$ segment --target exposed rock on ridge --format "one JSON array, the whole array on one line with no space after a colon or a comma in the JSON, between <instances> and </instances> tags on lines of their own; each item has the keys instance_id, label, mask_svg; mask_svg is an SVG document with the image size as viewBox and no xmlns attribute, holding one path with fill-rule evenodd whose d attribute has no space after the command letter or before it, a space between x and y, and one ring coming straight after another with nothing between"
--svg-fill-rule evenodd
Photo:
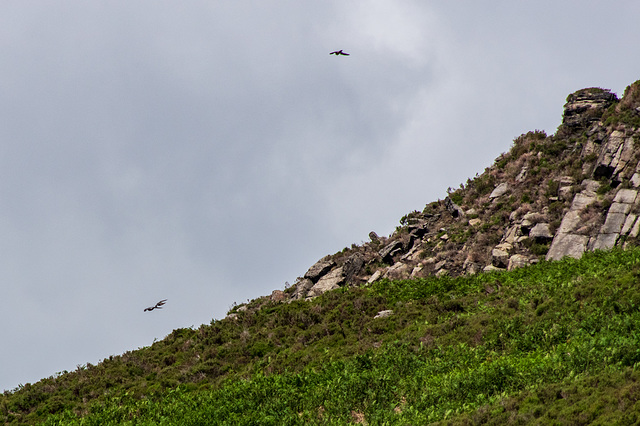
<instances>
[{"instance_id":1,"label":"exposed rock on ridge","mask_svg":"<svg viewBox=\"0 0 640 426\"><path fill-rule=\"evenodd\" d=\"M379 237L374 231L369 234L371 241L322 258L286 292L290 300L312 298L326 291L345 286L363 286L383 278L396 279L468 274L521 267L546 259L555 260L568 256L578 258L587 250L608 249L618 245L637 244L640 228L640 110L640 80L627 88L621 101L608 90L597 88L582 89L568 96L562 122L555 135L549 136L537 130L517 137L510 151L498 157L493 165L441 200L430 203L421 211L414 211L403 217L395 231L389 237Z\"/></svg>"}]
</instances>

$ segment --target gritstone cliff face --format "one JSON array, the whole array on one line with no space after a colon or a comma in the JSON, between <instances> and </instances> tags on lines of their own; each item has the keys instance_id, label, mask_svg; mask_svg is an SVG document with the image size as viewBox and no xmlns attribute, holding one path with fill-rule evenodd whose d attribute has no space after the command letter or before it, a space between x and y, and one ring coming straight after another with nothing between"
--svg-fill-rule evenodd
<instances>
[{"instance_id":1,"label":"gritstone cliff face","mask_svg":"<svg viewBox=\"0 0 640 426\"><path fill-rule=\"evenodd\" d=\"M322 258L288 289L274 292L272 300L293 300L313 298L324 292L344 286L362 286L383 278L398 279L429 276L470 274L521 267L543 260L556 260L568 256L579 258L585 251L637 244L640 227L640 80L626 89L622 100L608 90L597 88L582 89L568 96L564 109L563 120L555 135L549 136L539 131L530 132L515 139L510 151L498 157L492 166L456 190L450 189L446 198L428 204L423 211L415 211L402 218L396 231L388 237L378 237L373 231L370 235L371 241Z\"/></svg>"}]
</instances>

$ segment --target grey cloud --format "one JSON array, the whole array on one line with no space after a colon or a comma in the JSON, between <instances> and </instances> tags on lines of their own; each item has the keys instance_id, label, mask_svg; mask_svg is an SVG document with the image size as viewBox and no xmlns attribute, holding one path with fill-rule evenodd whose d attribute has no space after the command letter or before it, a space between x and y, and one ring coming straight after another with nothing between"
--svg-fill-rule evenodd
<instances>
[{"instance_id":1,"label":"grey cloud","mask_svg":"<svg viewBox=\"0 0 640 426\"><path fill-rule=\"evenodd\" d=\"M0 335L8 343L0 362L13 368L0 372L0 386L7 388L149 343L179 327L197 326L223 316L232 303L263 295L304 273L318 258L365 239L368 232L390 233L401 216L435 199L484 168L521 132L538 128L554 132L566 94L585 86L599 85L619 91L637 78L638 59L626 51L625 40L637 38L635 2L576 8L569 4L518 5L495 3L493 9L470 2L445 4L345 2L194 2L177 6L169 2L67 2L61 5L38 2L0 5L0 242L1 322L12 325ZM143 315L142 309L161 297L169 299L161 315ZM328 56L335 48L348 50L350 57ZM606 22L586 31L585 22Z\"/></svg>"}]
</instances>

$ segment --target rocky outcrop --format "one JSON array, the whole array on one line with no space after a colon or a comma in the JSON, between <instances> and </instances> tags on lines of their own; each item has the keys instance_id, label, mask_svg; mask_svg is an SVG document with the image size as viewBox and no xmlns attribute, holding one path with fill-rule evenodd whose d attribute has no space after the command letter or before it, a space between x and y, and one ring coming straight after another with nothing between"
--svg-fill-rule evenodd
<instances>
[{"instance_id":1,"label":"rocky outcrop","mask_svg":"<svg viewBox=\"0 0 640 426\"><path fill-rule=\"evenodd\" d=\"M580 90L568 96L567 101L564 107L563 126L567 129L573 131L578 129L587 127L590 123L597 122L601 117L606 109L612 104L617 101L617 96L608 90L599 88L590 88Z\"/></svg>"},{"instance_id":2,"label":"rocky outcrop","mask_svg":"<svg viewBox=\"0 0 640 426\"><path fill-rule=\"evenodd\" d=\"M590 180L583 183L584 189L579 193L575 195L569 210L564 216L546 256L546 260L558 260L566 256L580 258L586 249L589 241L589 236L580 231L584 229L584 226L587 221L585 210L596 201L596 191L599 186L598 182Z\"/></svg>"},{"instance_id":3,"label":"rocky outcrop","mask_svg":"<svg viewBox=\"0 0 640 426\"><path fill-rule=\"evenodd\" d=\"M307 294L307 297L314 297L318 296L327 291L337 289L345 283L345 278L343 274L343 267L338 268L334 269L319 279L317 283L310 288Z\"/></svg>"},{"instance_id":4,"label":"rocky outcrop","mask_svg":"<svg viewBox=\"0 0 640 426\"><path fill-rule=\"evenodd\" d=\"M449 190L447 197L429 204L421 211L415 211L402 218L400 227L387 237L370 232L369 241L323 258L311 267L289 290L271 295L270 301L309 299L343 286L369 285L383 279L401 279L510 270L528 266L542 259L559 260L566 256L580 258L585 251L611 248L617 245L636 244L640 239L640 145L640 81L629 87L621 101L608 90L593 88L581 90L568 96L561 125L555 135L548 136L542 132L530 132L517 138L511 151L498 157L495 164L456 191Z\"/></svg>"},{"instance_id":5,"label":"rocky outcrop","mask_svg":"<svg viewBox=\"0 0 640 426\"><path fill-rule=\"evenodd\" d=\"M395 240L382 249L379 253L380 257L382 261L389 264L393 262L393 257L398 254L402 252L403 244L401 240Z\"/></svg>"},{"instance_id":6,"label":"rocky outcrop","mask_svg":"<svg viewBox=\"0 0 640 426\"><path fill-rule=\"evenodd\" d=\"M633 135L625 135L625 132L618 130L614 130L606 139L603 145L594 170L593 175L596 179L604 178L611 179L618 184L623 181L629 179L633 174L637 164L631 166L630 162L635 157Z\"/></svg>"},{"instance_id":7,"label":"rocky outcrop","mask_svg":"<svg viewBox=\"0 0 640 426\"><path fill-rule=\"evenodd\" d=\"M324 275L329 271L336 265L334 261L329 259L327 256L316 263L305 273L304 277L310 280L315 283Z\"/></svg>"},{"instance_id":8,"label":"rocky outcrop","mask_svg":"<svg viewBox=\"0 0 640 426\"><path fill-rule=\"evenodd\" d=\"M617 193L609 209L604 223L601 228L599 233L593 241L591 249L596 250L602 250L614 247L621 235L626 235L633 227L635 220L636 222L637 214L630 214L636 203L637 198L637 191L632 189L620 189Z\"/></svg>"}]
</instances>

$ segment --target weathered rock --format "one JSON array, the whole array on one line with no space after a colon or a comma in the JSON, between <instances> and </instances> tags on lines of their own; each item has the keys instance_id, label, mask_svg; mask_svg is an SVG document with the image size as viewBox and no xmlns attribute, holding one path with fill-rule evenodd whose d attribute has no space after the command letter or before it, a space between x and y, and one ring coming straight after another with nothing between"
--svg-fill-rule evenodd
<instances>
[{"instance_id":1,"label":"weathered rock","mask_svg":"<svg viewBox=\"0 0 640 426\"><path fill-rule=\"evenodd\" d=\"M536 212L529 212L524 215L522 220L520 223L520 231L521 235L529 235L530 230L538 223L544 221L544 215L540 213Z\"/></svg>"},{"instance_id":2,"label":"weathered rock","mask_svg":"<svg viewBox=\"0 0 640 426\"><path fill-rule=\"evenodd\" d=\"M417 222L419 223L412 224L407 227L411 239L419 239L423 237L428 231L427 224L426 222Z\"/></svg>"},{"instance_id":3,"label":"weathered rock","mask_svg":"<svg viewBox=\"0 0 640 426\"><path fill-rule=\"evenodd\" d=\"M391 263L393 259L393 256L401 252L403 247L402 241L397 240L392 242L382 249L379 253L380 257L381 257L383 262L387 263Z\"/></svg>"},{"instance_id":4,"label":"weathered rock","mask_svg":"<svg viewBox=\"0 0 640 426\"><path fill-rule=\"evenodd\" d=\"M523 166L521 170L517 176L515 180L517 181L515 182L522 182L526 178L528 170L528 168L525 164L525 166Z\"/></svg>"},{"instance_id":5,"label":"weathered rock","mask_svg":"<svg viewBox=\"0 0 640 426\"><path fill-rule=\"evenodd\" d=\"M463 267L464 273L469 275L473 275L481 271L482 267L480 263L474 262L467 258L463 264Z\"/></svg>"},{"instance_id":6,"label":"weathered rock","mask_svg":"<svg viewBox=\"0 0 640 426\"><path fill-rule=\"evenodd\" d=\"M591 250L606 250L610 249L614 247L617 240L619 234L615 233L609 234L601 234L597 235L595 242Z\"/></svg>"},{"instance_id":7,"label":"weathered rock","mask_svg":"<svg viewBox=\"0 0 640 426\"><path fill-rule=\"evenodd\" d=\"M293 300L297 300L305 298L309 290L312 288L314 284L312 280L307 278L302 278L296 283L296 287L293 293L292 298Z\"/></svg>"},{"instance_id":8,"label":"weathered rock","mask_svg":"<svg viewBox=\"0 0 640 426\"><path fill-rule=\"evenodd\" d=\"M271 295L270 298L272 301L279 302L284 301L286 298L284 291L280 290L274 290Z\"/></svg>"},{"instance_id":9,"label":"weathered rock","mask_svg":"<svg viewBox=\"0 0 640 426\"><path fill-rule=\"evenodd\" d=\"M421 256L421 252L422 252L421 248L419 244L415 244L412 248L411 250L401 257L401 260L406 261L417 261Z\"/></svg>"},{"instance_id":10,"label":"weathered rock","mask_svg":"<svg viewBox=\"0 0 640 426\"><path fill-rule=\"evenodd\" d=\"M464 211L447 196L445 199L445 207L454 218L464 217Z\"/></svg>"},{"instance_id":11,"label":"weathered rock","mask_svg":"<svg viewBox=\"0 0 640 426\"><path fill-rule=\"evenodd\" d=\"M337 264L332 260L327 260L327 258L323 258L315 264L305 273L304 277L309 279L315 283L324 275L332 269Z\"/></svg>"},{"instance_id":12,"label":"weathered rock","mask_svg":"<svg viewBox=\"0 0 640 426\"><path fill-rule=\"evenodd\" d=\"M503 268L501 269L507 268L508 264L509 257L509 253L505 250L497 248L492 249L492 265L498 268Z\"/></svg>"},{"instance_id":13,"label":"weathered rock","mask_svg":"<svg viewBox=\"0 0 640 426\"><path fill-rule=\"evenodd\" d=\"M392 279L403 279L408 277L410 273L410 266L404 263L400 262L396 262L395 264L388 268L384 276L385 278Z\"/></svg>"},{"instance_id":14,"label":"weathered rock","mask_svg":"<svg viewBox=\"0 0 640 426\"><path fill-rule=\"evenodd\" d=\"M529 233L529 237L534 239L538 243L545 243L549 242L553 239L553 235L550 230L549 223L538 223L531 229Z\"/></svg>"},{"instance_id":15,"label":"weathered rock","mask_svg":"<svg viewBox=\"0 0 640 426\"><path fill-rule=\"evenodd\" d=\"M627 235L632 228L637 219L637 215L633 214L629 214L626 219L624 224L620 232L622 236L623 235Z\"/></svg>"},{"instance_id":16,"label":"weathered rock","mask_svg":"<svg viewBox=\"0 0 640 426\"><path fill-rule=\"evenodd\" d=\"M618 203L614 202L610 207L608 213L609 214L615 213L619 213L624 215L626 216L630 211L632 206L631 204L623 203Z\"/></svg>"},{"instance_id":17,"label":"weathered rock","mask_svg":"<svg viewBox=\"0 0 640 426\"><path fill-rule=\"evenodd\" d=\"M522 235L521 227L517 225L514 225L507 229L507 230L503 239L506 242L512 244Z\"/></svg>"},{"instance_id":18,"label":"weathered rock","mask_svg":"<svg viewBox=\"0 0 640 426\"><path fill-rule=\"evenodd\" d=\"M563 200L569 200L573 194L573 187L575 184L575 178L568 176L562 176L559 182L558 196Z\"/></svg>"},{"instance_id":19,"label":"weathered rock","mask_svg":"<svg viewBox=\"0 0 640 426\"><path fill-rule=\"evenodd\" d=\"M420 263L414 267L410 275L410 278L414 278L418 276L419 276L420 272L424 269L424 265L421 263Z\"/></svg>"},{"instance_id":20,"label":"weathered rock","mask_svg":"<svg viewBox=\"0 0 640 426\"><path fill-rule=\"evenodd\" d=\"M515 254L509 258L508 265L507 269L510 270L517 268L523 267L529 265L529 261L528 257L520 254Z\"/></svg>"},{"instance_id":21,"label":"weathered rock","mask_svg":"<svg viewBox=\"0 0 640 426\"><path fill-rule=\"evenodd\" d=\"M382 270L376 270L367 281L368 284L370 284L376 281L382 277L384 273L384 271Z\"/></svg>"},{"instance_id":22,"label":"weathered rock","mask_svg":"<svg viewBox=\"0 0 640 426\"><path fill-rule=\"evenodd\" d=\"M582 256L587 247L587 244L589 240L588 236L566 233L563 233L556 235L546 256L546 260L559 260L566 256L572 257L578 259Z\"/></svg>"},{"instance_id":23,"label":"weathered rock","mask_svg":"<svg viewBox=\"0 0 640 426\"><path fill-rule=\"evenodd\" d=\"M308 291L307 297L315 297L320 295L327 291L333 290L338 288L344 284L343 268L339 267L334 269L324 276L320 278L316 284Z\"/></svg>"},{"instance_id":24,"label":"weathered rock","mask_svg":"<svg viewBox=\"0 0 640 426\"><path fill-rule=\"evenodd\" d=\"M490 264L483 268L483 272L503 271L507 270L506 269L497 267L492 264Z\"/></svg>"},{"instance_id":25,"label":"weathered rock","mask_svg":"<svg viewBox=\"0 0 640 426\"><path fill-rule=\"evenodd\" d=\"M379 311L374 317L374 319L383 318L388 317L394 314L394 311L392 310L382 310L384 311Z\"/></svg>"},{"instance_id":26,"label":"weathered rock","mask_svg":"<svg viewBox=\"0 0 640 426\"><path fill-rule=\"evenodd\" d=\"M469 220L469 225L472 226L477 226L481 224L483 222L480 219L476 218Z\"/></svg>"},{"instance_id":27,"label":"weathered rock","mask_svg":"<svg viewBox=\"0 0 640 426\"><path fill-rule=\"evenodd\" d=\"M443 269L438 270L435 274L435 276L439 278L444 276L449 275L449 274L448 270L447 270L443 268Z\"/></svg>"},{"instance_id":28,"label":"weathered rock","mask_svg":"<svg viewBox=\"0 0 640 426\"><path fill-rule=\"evenodd\" d=\"M499 184L491 193L489 197L490 199L494 199L499 197L503 195L508 192L509 188L507 182L502 182L504 183Z\"/></svg>"},{"instance_id":29,"label":"weathered rock","mask_svg":"<svg viewBox=\"0 0 640 426\"><path fill-rule=\"evenodd\" d=\"M504 250L505 251L510 252L513 250L513 246L511 243L505 242L503 242L495 246L496 249Z\"/></svg>"},{"instance_id":30,"label":"weathered rock","mask_svg":"<svg viewBox=\"0 0 640 426\"><path fill-rule=\"evenodd\" d=\"M595 193L591 193L590 191L583 191L583 192L576 194L573 200L571 205L570 210L576 211L580 211L592 204L597 199Z\"/></svg>"},{"instance_id":31,"label":"weathered rock","mask_svg":"<svg viewBox=\"0 0 640 426\"><path fill-rule=\"evenodd\" d=\"M587 128L594 122L598 121L608 106L617 100L616 95L607 90L596 88L581 89L567 97L567 102L564 107L563 122L563 126L570 131L579 128Z\"/></svg>"},{"instance_id":32,"label":"weathered rock","mask_svg":"<svg viewBox=\"0 0 640 426\"><path fill-rule=\"evenodd\" d=\"M613 200L614 203L618 203L633 204L636 202L638 191L631 189L620 189L616 194Z\"/></svg>"},{"instance_id":33,"label":"weathered rock","mask_svg":"<svg viewBox=\"0 0 640 426\"><path fill-rule=\"evenodd\" d=\"M629 234L631 237L636 238L640 233L640 216L635 222L631 229L630 233Z\"/></svg>"},{"instance_id":34,"label":"weathered rock","mask_svg":"<svg viewBox=\"0 0 640 426\"><path fill-rule=\"evenodd\" d=\"M633 138L626 138L624 132L615 129L609 136L603 146L596 164L593 174L595 178L605 177L606 178L615 178L614 180L620 180L620 175L631 174L633 170L626 170L626 173L622 173L626 168L633 155Z\"/></svg>"},{"instance_id":35,"label":"weathered rock","mask_svg":"<svg viewBox=\"0 0 640 426\"><path fill-rule=\"evenodd\" d=\"M614 213L608 213L604 224L601 228L600 233L603 234L619 234L623 225L626 220L626 214L613 212Z\"/></svg>"},{"instance_id":36,"label":"weathered rock","mask_svg":"<svg viewBox=\"0 0 640 426\"><path fill-rule=\"evenodd\" d=\"M434 265L434 268L436 271L441 269L446 265L447 261L448 260L444 259L438 262Z\"/></svg>"},{"instance_id":37,"label":"weathered rock","mask_svg":"<svg viewBox=\"0 0 640 426\"><path fill-rule=\"evenodd\" d=\"M567 186L571 186L575 184L575 180L573 177L569 176L562 176L559 181L559 185L560 187Z\"/></svg>"},{"instance_id":38,"label":"weathered rock","mask_svg":"<svg viewBox=\"0 0 640 426\"><path fill-rule=\"evenodd\" d=\"M586 194L595 195L601 184L597 181L589 179L582 181L582 183L583 193Z\"/></svg>"},{"instance_id":39,"label":"weathered rock","mask_svg":"<svg viewBox=\"0 0 640 426\"><path fill-rule=\"evenodd\" d=\"M575 210L571 210L567 212L563 218L559 228L556 235L571 233L577 229L583 222L580 216L579 211Z\"/></svg>"},{"instance_id":40,"label":"weathered rock","mask_svg":"<svg viewBox=\"0 0 640 426\"><path fill-rule=\"evenodd\" d=\"M355 253L346 260L343 266L343 271L346 282L350 282L362 269L365 263L363 255L359 253Z\"/></svg>"}]
</instances>

